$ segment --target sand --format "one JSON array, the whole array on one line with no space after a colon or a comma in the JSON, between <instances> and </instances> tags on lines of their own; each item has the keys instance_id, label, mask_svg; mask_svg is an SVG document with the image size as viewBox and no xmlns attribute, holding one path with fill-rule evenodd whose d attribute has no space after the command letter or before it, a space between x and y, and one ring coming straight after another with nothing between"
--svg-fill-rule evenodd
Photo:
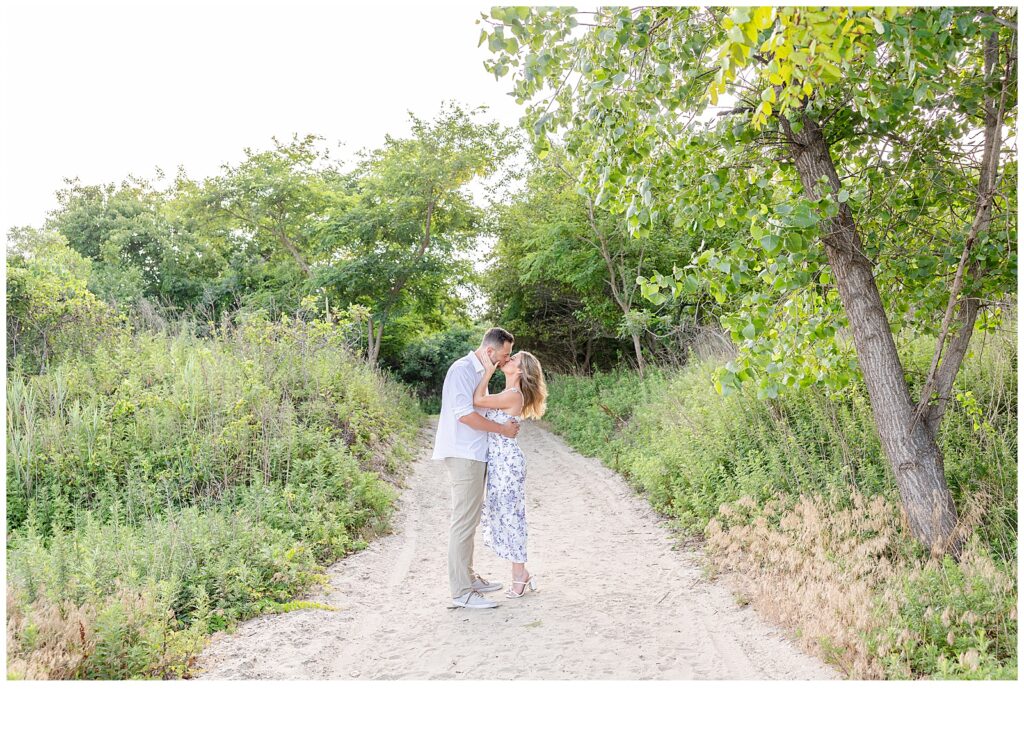
<instances>
[{"instance_id":1,"label":"sand","mask_svg":"<svg viewBox=\"0 0 1024 738\"><path fill-rule=\"evenodd\" d=\"M446 562L450 495L443 462L429 460L434 428L422 431L423 449L407 478L393 522L394 532L328 568L329 586L304 596L338 608L333 611L307 609L256 618L240 624L233 633L217 633L198 661L200 679L833 679L840 675L800 649L791 638L739 603L723 581L709 581L702 573L702 550L683 545L647 503L598 461L581 456L537 423L525 423L519 439L526 455L530 569L540 590L512 601L499 592L488 595L501 604L492 610L450 609ZM510 566L484 547L478 530L474 568L488 579L510 582Z\"/></svg>"}]
</instances>

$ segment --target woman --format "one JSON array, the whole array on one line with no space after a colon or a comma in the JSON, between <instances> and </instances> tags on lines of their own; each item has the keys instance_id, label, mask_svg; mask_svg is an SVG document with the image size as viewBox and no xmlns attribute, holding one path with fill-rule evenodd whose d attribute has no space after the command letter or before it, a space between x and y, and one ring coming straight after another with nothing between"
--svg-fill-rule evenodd
<instances>
[{"instance_id":1,"label":"woman","mask_svg":"<svg viewBox=\"0 0 1024 738\"><path fill-rule=\"evenodd\" d=\"M499 557L512 562L512 580L505 597L512 599L522 597L528 591L538 591L535 579L526 570L527 526L525 512L525 459L516 439L490 432L489 436L486 493L482 514L484 543ZM540 363L532 354L520 350L501 367L505 377L505 389L499 394L487 395L487 387L496 367L486 355L484 363L485 372L474 393L474 406L486 409L485 417L496 422L543 417L546 407L547 389Z\"/></svg>"}]
</instances>

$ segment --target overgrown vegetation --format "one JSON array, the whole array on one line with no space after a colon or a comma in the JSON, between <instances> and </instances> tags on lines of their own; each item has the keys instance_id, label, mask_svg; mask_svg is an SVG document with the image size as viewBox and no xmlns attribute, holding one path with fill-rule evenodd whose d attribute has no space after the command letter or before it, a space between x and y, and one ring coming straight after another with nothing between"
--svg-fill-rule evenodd
<instances>
[{"instance_id":1,"label":"overgrown vegetation","mask_svg":"<svg viewBox=\"0 0 1024 738\"><path fill-rule=\"evenodd\" d=\"M965 542L940 451L940 427L974 330L987 331L1016 290L1016 10L999 8L747 7L605 7L589 13L570 7L498 7L481 19L490 56L484 66L498 78L506 77L525 112L521 123L540 159L562 160L561 141L578 192L628 233L636 247L669 226L672 245L686 244L691 256L662 271L652 263L632 270L602 247L610 287L634 332L632 300L616 285L636 287L651 307L694 308L711 296L711 310L736 344L733 359L716 369L716 386L723 394L745 383L756 384L762 399L774 399L786 388L841 387L856 378L868 387L874 423L913 535L930 549L958 556ZM910 362L893 340L901 334L933 338L932 358L914 395L905 375ZM638 368L643 376L642 343L633 332Z\"/></svg>"},{"instance_id":2,"label":"overgrown vegetation","mask_svg":"<svg viewBox=\"0 0 1024 738\"><path fill-rule=\"evenodd\" d=\"M895 486L883 457L862 384L856 382L840 390L803 390L764 402L751 388L722 397L712 387L713 361L695 363L681 372L653 374L642 380L633 372L553 377L547 420L575 447L621 472L683 531L706 535L710 560L717 568L737 574L736 584L759 609L797 631L806 645L853 677L1016 678L1017 431L1016 346L1012 330L975 338L974 355L967 360L956 400L944 422L943 447L948 477L970 539L962 560L932 560L906 531ZM906 347L913 367L927 364L927 346L919 340Z\"/></svg>"},{"instance_id":3,"label":"overgrown vegetation","mask_svg":"<svg viewBox=\"0 0 1024 738\"><path fill-rule=\"evenodd\" d=\"M338 325L328 322L269 321L257 314L200 340L185 325L175 334L115 332L98 351L35 376L12 371L8 385L8 676L19 678L118 678L183 676L208 634L243 618L278 609L321 578L322 566L364 545L367 538L385 530L392 505L391 485L408 457L420 410L411 395L352 354Z\"/></svg>"},{"instance_id":4,"label":"overgrown vegetation","mask_svg":"<svg viewBox=\"0 0 1024 738\"><path fill-rule=\"evenodd\" d=\"M356 548L386 525L390 492L422 410L437 411L444 373L479 340L477 297L488 298L488 320L506 327L552 371L597 375L553 378L548 418L575 446L620 470L684 531L704 534L716 565L735 573L757 607L799 630L804 641L853 676L1001 678L1016 675L1016 348L1003 323L1017 304L1016 8L605 7L591 13L564 7L496 7L480 19L495 79L510 78L534 152L522 162L520 135L455 102L344 164L314 134L273 141L206 178L91 184L69 179L42 229L13 228L7 250L9 674L23 678L181 676L207 633L257 612L308 606L290 599L318 578L321 565ZM730 351L728 360L691 360L709 335Z\"/></svg>"}]
</instances>

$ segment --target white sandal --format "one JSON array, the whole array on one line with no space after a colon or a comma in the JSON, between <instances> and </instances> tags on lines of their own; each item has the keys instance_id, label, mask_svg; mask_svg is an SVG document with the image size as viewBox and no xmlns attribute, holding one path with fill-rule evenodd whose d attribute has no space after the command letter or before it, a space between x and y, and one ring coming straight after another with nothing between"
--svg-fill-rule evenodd
<instances>
[{"instance_id":1,"label":"white sandal","mask_svg":"<svg viewBox=\"0 0 1024 738\"><path fill-rule=\"evenodd\" d=\"M538 592L535 582L535 576L532 575L524 582L513 581L505 592L506 598L511 599L521 598L529 591ZM513 586L517 584L521 584L524 585L522 593L516 593Z\"/></svg>"}]
</instances>

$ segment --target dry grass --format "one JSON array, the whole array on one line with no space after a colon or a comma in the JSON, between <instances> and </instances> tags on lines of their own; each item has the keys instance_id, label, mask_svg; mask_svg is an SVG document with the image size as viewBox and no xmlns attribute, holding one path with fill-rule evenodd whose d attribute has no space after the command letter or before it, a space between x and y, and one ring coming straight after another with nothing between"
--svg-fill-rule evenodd
<instances>
[{"instance_id":1,"label":"dry grass","mask_svg":"<svg viewBox=\"0 0 1024 738\"><path fill-rule=\"evenodd\" d=\"M152 591L122 589L104 599L99 606L89 603L77 605L67 600L58 603L42 595L31 601L14 587L9 587L7 601L7 679L50 680L81 679L120 679L137 678L162 679L186 676L205 640L205 626L181 629L177 627L172 612L160 606Z\"/></svg>"},{"instance_id":2,"label":"dry grass","mask_svg":"<svg viewBox=\"0 0 1024 738\"><path fill-rule=\"evenodd\" d=\"M781 500L769 502L759 511L749 497L721 507L720 516L707 526L708 544L718 564L738 575L738 584L755 607L771 619L797 629L803 644L856 677L881 677L883 672L870 656L859 634L870 631L876 623L877 614L873 612L874 593L896 574L889 550L899 532L894 524L899 515L881 497L868 500L855 493L847 510L827 509L818 498L804 496L788 511Z\"/></svg>"},{"instance_id":3,"label":"dry grass","mask_svg":"<svg viewBox=\"0 0 1024 738\"><path fill-rule=\"evenodd\" d=\"M1013 632L1003 634L1015 641L1015 609L978 616L967 603L959 607L948 605L939 613L928 607L919 618L906 613L918 604L913 593L943 574L943 562L925 560L911 552L899 509L880 495L869 498L854 490L842 505L819 496L802 496L794 503L778 498L759 509L749 497L721 507L719 515L707 525L708 547L716 565L736 575L734 584L764 616L796 632L803 646L842 669L852 679L922 676L914 669L916 655L926 652L953 676L969 676L979 668L979 650L962 645L963 632L978 633L980 619L987 619L980 631L1006 627L1013 620ZM999 569L977 546L969 546L959 564L944 564L959 568L958 577L1003 603L1016 602L1016 575ZM937 640L948 640L948 646L959 653L952 660L935 653ZM973 508L963 517L968 527L977 515ZM941 639L928 626L933 623L940 630Z\"/></svg>"},{"instance_id":4,"label":"dry grass","mask_svg":"<svg viewBox=\"0 0 1024 738\"><path fill-rule=\"evenodd\" d=\"M8 679L70 679L76 677L85 661L95 648L95 635L93 627L95 612L91 606L62 608L52 601L39 599L27 605L20 604L13 588L9 588L7 598L7 631Z\"/></svg>"}]
</instances>

